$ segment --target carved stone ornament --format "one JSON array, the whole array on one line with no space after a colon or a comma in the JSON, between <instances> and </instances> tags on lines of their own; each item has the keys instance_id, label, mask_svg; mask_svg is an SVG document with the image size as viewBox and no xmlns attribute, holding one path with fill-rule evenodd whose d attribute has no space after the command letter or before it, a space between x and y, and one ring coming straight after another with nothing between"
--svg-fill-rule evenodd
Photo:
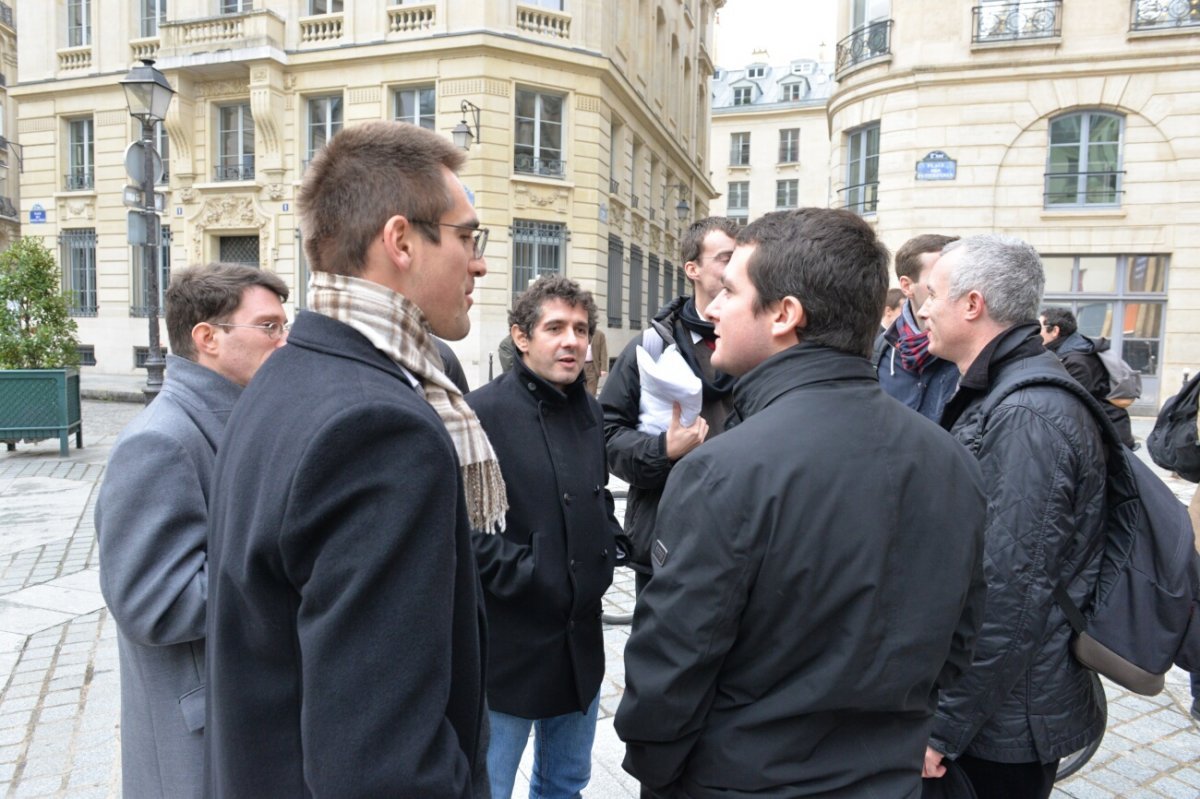
<instances>
[{"instance_id":1,"label":"carved stone ornament","mask_svg":"<svg viewBox=\"0 0 1200 799\"><path fill-rule=\"evenodd\" d=\"M192 241L195 262L203 261L203 244L206 231L210 229L244 230L248 228L257 228L259 238L260 267L266 268L269 261L271 232L269 216L261 212L253 197L224 196L207 198L203 205L192 221Z\"/></svg>"},{"instance_id":2,"label":"carved stone ornament","mask_svg":"<svg viewBox=\"0 0 1200 799\"><path fill-rule=\"evenodd\" d=\"M191 204L195 202L198 196L198 192L193 187L185 187L178 191L177 196L180 201L185 204Z\"/></svg>"},{"instance_id":3,"label":"carved stone ornament","mask_svg":"<svg viewBox=\"0 0 1200 799\"><path fill-rule=\"evenodd\" d=\"M284 195L284 186L279 183L272 183L262 187L268 199L274 201L279 201L283 199Z\"/></svg>"}]
</instances>

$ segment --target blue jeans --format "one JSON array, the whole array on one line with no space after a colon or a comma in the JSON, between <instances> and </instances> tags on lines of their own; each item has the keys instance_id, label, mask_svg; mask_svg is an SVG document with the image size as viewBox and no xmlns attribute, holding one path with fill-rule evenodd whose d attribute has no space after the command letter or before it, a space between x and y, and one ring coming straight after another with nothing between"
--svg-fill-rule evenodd
<instances>
[{"instance_id":1,"label":"blue jeans","mask_svg":"<svg viewBox=\"0 0 1200 799\"><path fill-rule=\"evenodd\" d=\"M493 799L510 799L519 765L532 727L534 734L534 758L529 795L530 799L579 799L581 792L590 780L591 758L598 708L598 693L584 713L576 712L546 719L530 720L489 710L491 733L487 759Z\"/></svg>"}]
</instances>

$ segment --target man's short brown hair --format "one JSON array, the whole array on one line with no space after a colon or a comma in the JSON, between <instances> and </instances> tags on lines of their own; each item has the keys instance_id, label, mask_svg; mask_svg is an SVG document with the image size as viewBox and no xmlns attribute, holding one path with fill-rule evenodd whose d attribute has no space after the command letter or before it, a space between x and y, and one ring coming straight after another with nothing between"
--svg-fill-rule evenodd
<instances>
[{"instance_id":1,"label":"man's short brown hair","mask_svg":"<svg viewBox=\"0 0 1200 799\"><path fill-rule=\"evenodd\" d=\"M885 309L893 311L897 310L904 298L903 292L899 288L893 287L888 289L885 302Z\"/></svg>"},{"instance_id":2,"label":"man's short brown hair","mask_svg":"<svg viewBox=\"0 0 1200 799\"><path fill-rule=\"evenodd\" d=\"M552 274L539 278L517 297L508 315L510 327L516 325L527 337L531 336L543 313L543 305L548 300L559 298L572 307L583 307L587 313L589 338L594 334L598 320L598 310L591 293L581 288L578 283L563 276Z\"/></svg>"},{"instance_id":3,"label":"man's short brown hair","mask_svg":"<svg viewBox=\"0 0 1200 799\"><path fill-rule=\"evenodd\" d=\"M958 240L959 236L949 236L938 234L922 234L908 240L895 252L895 271L897 278L906 277L915 282L919 280L922 269L921 255L929 253L939 253L948 243Z\"/></svg>"},{"instance_id":4,"label":"man's short brown hair","mask_svg":"<svg viewBox=\"0 0 1200 799\"><path fill-rule=\"evenodd\" d=\"M175 355L196 361L197 355L191 335L192 329L201 322L218 323L229 319L241 303L244 291L253 286L261 286L276 294L283 303L288 299L289 291L283 281L274 273L242 264L222 263L211 263L204 265L192 266L174 273L166 293L165 316L171 351Z\"/></svg>"},{"instance_id":5,"label":"man's short brown hair","mask_svg":"<svg viewBox=\"0 0 1200 799\"><path fill-rule=\"evenodd\" d=\"M691 224L683 235L681 254L684 263L698 261L702 251L704 240L709 233L715 230L723 232L732 239L736 239L739 229L738 225L732 218L715 216L701 219Z\"/></svg>"},{"instance_id":6,"label":"man's short brown hair","mask_svg":"<svg viewBox=\"0 0 1200 799\"><path fill-rule=\"evenodd\" d=\"M376 120L343 128L315 157L306 172L296 199L306 254L311 270L354 276L364 269L368 247L390 217L402 215L426 238L435 243L440 242L440 228L435 223L453 206L453 198L443 176L442 166L456 172L465 161L465 153L441 135L407 123Z\"/></svg>"}]
</instances>

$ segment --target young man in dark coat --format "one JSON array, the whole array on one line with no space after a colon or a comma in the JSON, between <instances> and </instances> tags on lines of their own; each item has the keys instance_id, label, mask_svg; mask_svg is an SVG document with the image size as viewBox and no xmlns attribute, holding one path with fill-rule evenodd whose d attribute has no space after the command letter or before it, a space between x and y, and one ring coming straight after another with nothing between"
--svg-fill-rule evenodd
<instances>
[{"instance_id":1,"label":"young man in dark coat","mask_svg":"<svg viewBox=\"0 0 1200 799\"><path fill-rule=\"evenodd\" d=\"M987 586L983 623L971 666L958 683L942 693L926 759L926 777L941 776L943 756L957 761L971 780L980 799L1043 799L1051 794L1059 758L1084 747L1102 733L1104 724L1094 693L1094 675L1074 659L1069 649L1072 627L1051 594L1062 583L1074 602L1086 612L1094 589L1102 548L1090 544L1104 534L1106 458L1101 432L1089 409L1072 393L1051 385L1032 385L1008 394L984 421L980 410L989 397L1024 376L1046 373L1065 378L1068 374L1056 357L1044 349L1036 319L1044 285L1044 271L1036 249L1011 236L976 235L948 245L927 279L928 300L919 312L927 324L931 352L955 363L962 374L959 391L946 407L941 423L979 459L989 496L984 560Z\"/></svg>"},{"instance_id":2,"label":"young man in dark coat","mask_svg":"<svg viewBox=\"0 0 1200 799\"><path fill-rule=\"evenodd\" d=\"M865 221L849 211L810 208L767 214L741 231L720 292L707 309L718 337L713 366L738 377L733 396L741 422L676 463L666 484L654 533L654 573L637 602L634 628L625 651L626 690L616 717L616 730L628 746L624 765L652 796L706 799L745 797L920 797L920 767L939 691L968 665L984 597L981 553L985 506L980 472L970 455L933 422L915 415L882 393L868 359L887 287L887 252Z\"/></svg>"},{"instance_id":3,"label":"young man in dark coat","mask_svg":"<svg viewBox=\"0 0 1200 799\"><path fill-rule=\"evenodd\" d=\"M928 336L917 314L925 299L923 277L937 259L943 247L958 238L937 234L923 234L906 241L895 254L895 272L905 299L898 315L876 340L872 357L881 385L886 393L935 422L939 420L944 407L957 388L959 376L956 365L929 353Z\"/></svg>"},{"instance_id":4,"label":"young man in dark coat","mask_svg":"<svg viewBox=\"0 0 1200 799\"><path fill-rule=\"evenodd\" d=\"M183 799L203 796L205 689L204 663L208 565L206 540L211 481L217 446L233 405L262 363L286 342L287 321L283 306L289 290L274 273L244 264L210 264L177 271L166 293L166 322L172 353L167 356L167 371L160 395L123 430L110 456L95 510L102 595L117 625L121 686L121 751L122 795L131 799ZM147 501L149 484L157 486L152 503Z\"/></svg>"},{"instance_id":5,"label":"young man in dark coat","mask_svg":"<svg viewBox=\"0 0 1200 799\"><path fill-rule=\"evenodd\" d=\"M231 416L216 466L210 526L207 793L211 797L408 797L424 799L485 799L487 795L484 612L470 535L503 522L505 504L500 470L478 420L443 370L434 335L457 341L467 334L474 281L486 273L483 251L487 238L455 172L465 156L444 137L408 124L376 121L344 128L319 152L306 173L297 201L312 278L308 311L299 314L286 347L260 371Z\"/></svg>"},{"instance_id":6,"label":"young man in dark coat","mask_svg":"<svg viewBox=\"0 0 1200 799\"><path fill-rule=\"evenodd\" d=\"M1098 353L1109 350L1112 344L1104 337L1092 339L1079 332L1076 317L1068 308L1052 307L1044 310L1039 319L1042 340L1046 348L1058 356L1071 376L1099 401L1126 446L1135 447L1136 443L1132 433L1130 416L1126 409L1109 402L1107 398L1111 388L1108 372L1101 361Z\"/></svg>"},{"instance_id":7,"label":"young man in dark coat","mask_svg":"<svg viewBox=\"0 0 1200 799\"><path fill-rule=\"evenodd\" d=\"M505 479L509 506L503 535L473 535L489 620L488 693L491 737L487 758L493 799L508 799L532 727L536 738L530 797L577 797L589 780L600 685L605 665L600 602L612 579L616 535L620 533L607 483L602 415L581 374L590 335L595 330L597 311L591 295L569 279L556 275L541 278L516 299L509 316L513 341L520 355L511 370L471 394L468 400L492 441Z\"/></svg>"},{"instance_id":8,"label":"young man in dark coat","mask_svg":"<svg viewBox=\"0 0 1200 799\"><path fill-rule=\"evenodd\" d=\"M644 585L651 571L651 543L659 499L674 463L707 439L721 433L732 408L733 377L712 366L711 359L716 340L711 322L703 316L706 308L720 290L720 280L733 250L738 225L725 217L711 217L694 222L685 234L683 244L684 272L693 285L693 297L680 296L661 309L651 324L649 335L658 337L662 344L660 352L673 343L703 384L702 412L692 425L684 428L676 418L664 433L654 434L638 430L642 384L635 350L643 343L643 334L632 339L618 357L599 395L604 414L609 466L614 474L629 483L624 529L632 542L629 565L636 573L637 591Z\"/></svg>"}]
</instances>

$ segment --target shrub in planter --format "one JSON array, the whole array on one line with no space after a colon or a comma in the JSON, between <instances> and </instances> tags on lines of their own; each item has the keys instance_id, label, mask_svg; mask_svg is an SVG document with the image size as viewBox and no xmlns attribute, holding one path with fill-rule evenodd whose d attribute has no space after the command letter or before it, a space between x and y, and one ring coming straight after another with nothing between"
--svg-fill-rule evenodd
<instances>
[{"instance_id":1,"label":"shrub in planter","mask_svg":"<svg viewBox=\"0 0 1200 799\"><path fill-rule=\"evenodd\" d=\"M78 365L77 324L70 318L66 296L59 286L59 271L53 254L35 237L23 237L0 255L0 369L27 369L60 368Z\"/></svg>"}]
</instances>

